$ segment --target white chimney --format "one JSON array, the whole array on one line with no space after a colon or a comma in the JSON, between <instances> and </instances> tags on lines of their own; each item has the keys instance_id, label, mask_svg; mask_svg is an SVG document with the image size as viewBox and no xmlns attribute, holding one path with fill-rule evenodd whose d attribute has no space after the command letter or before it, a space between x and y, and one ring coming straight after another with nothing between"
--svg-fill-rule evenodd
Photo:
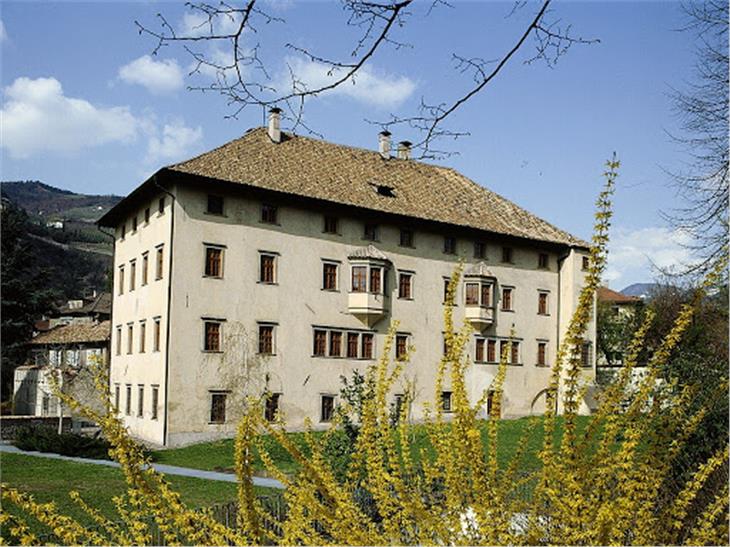
<instances>
[{"instance_id":1,"label":"white chimney","mask_svg":"<svg viewBox=\"0 0 730 547\"><path fill-rule=\"evenodd\" d=\"M400 141L397 152L397 158L407 160L411 158L411 149L412 143L409 141Z\"/></svg>"},{"instance_id":2,"label":"white chimney","mask_svg":"<svg viewBox=\"0 0 730 547\"><path fill-rule=\"evenodd\" d=\"M276 107L272 107L269 111L268 126L268 134L273 143L281 143L280 117L281 109Z\"/></svg>"},{"instance_id":3,"label":"white chimney","mask_svg":"<svg viewBox=\"0 0 730 547\"><path fill-rule=\"evenodd\" d=\"M385 159L389 159L391 150L391 141L390 139L391 133L387 131L383 131L379 133L379 152L381 156Z\"/></svg>"}]
</instances>

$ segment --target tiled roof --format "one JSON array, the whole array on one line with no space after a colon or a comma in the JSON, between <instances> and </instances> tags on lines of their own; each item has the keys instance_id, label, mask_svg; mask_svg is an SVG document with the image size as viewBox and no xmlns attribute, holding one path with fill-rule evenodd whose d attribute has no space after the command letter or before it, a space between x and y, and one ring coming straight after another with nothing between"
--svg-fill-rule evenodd
<instances>
[{"instance_id":1,"label":"tiled roof","mask_svg":"<svg viewBox=\"0 0 730 547\"><path fill-rule=\"evenodd\" d=\"M394 214L474 228L490 232L534 240L586 247L587 243L537 217L497 194L483 187L452 169L408 159L382 158L379 152L355 148L306 137L282 133L282 143L272 143L265 128L256 128L239 138L190 160L167 167L171 171L204 177Z\"/></svg>"},{"instance_id":2,"label":"tiled roof","mask_svg":"<svg viewBox=\"0 0 730 547\"><path fill-rule=\"evenodd\" d=\"M111 336L111 325L110 321L104 321L96 324L72 324L59 326L38 335L29 341L29 345L41 345L86 343L105 342L110 340Z\"/></svg>"},{"instance_id":3,"label":"tiled roof","mask_svg":"<svg viewBox=\"0 0 730 547\"><path fill-rule=\"evenodd\" d=\"M373 259L383 261L389 261L387 255L378 249L374 245L370 244L365 247L358 248L349 255L348 258L353 259Z\"/></svg>"},{"instance_id":4,"label":"tiled roof","mask_svg":"<svg viewBox=\"0 0 730 547\"><path fill-rule=\"evenodd\" d=\"M84 305L77 308L70 308L67 304L58 308L58 314L65 315L89 315L95 313L110 315L111 313L111 294L107 292L103 292L91 299L84 299Z\"/></svg>"},{"instance_id":5,"label":"tiled roof","mask_svg":"<svg viewBox=\"0 0 730 547\"><path fill-rule=\"evenodd\" d=\"M608 302L618 304L635 304L643 301L640 297L625 295L619 292L610 289L606 287L599 287L597 291L597 298L599 302Z\"/></svg>"},{"instance_id":6,"label":"tiled roof","mask_svg":"<svg viewBox=\"0 0 730 547\"><path fill-rule=\"evenodd\" d=\"M479 263L468 266L464 271L464 277L494 277L494 275L491 271L487 266L485 262L481 261Z\"/></svg>"}]
</instances>

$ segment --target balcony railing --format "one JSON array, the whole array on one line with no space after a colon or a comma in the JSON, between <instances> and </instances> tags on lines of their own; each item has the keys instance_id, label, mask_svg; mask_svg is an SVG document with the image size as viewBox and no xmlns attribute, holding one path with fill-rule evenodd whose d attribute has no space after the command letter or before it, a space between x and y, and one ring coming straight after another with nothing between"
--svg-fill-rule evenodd
<instances>
[{"instance_id":1,"label":"balcony railing","mask_svg":"<svg viewBox=\"0 0 730 547\"><path fill-rule=\"evenodd\" d=\"M388 298L384 295L379 293L361 292L350 292L348 298L348 311L370 326L371 326L381 318L388 312Z\"/></svg>"},{"instance_id":2,"label":"balcony railing","mask_svg":"<svg viewBox=\"0 0 730 547\"><path fill-rule=\"evenodd\" d=\"M492 325L494 321L494 308L477 305L467 305L465 308L465 319L473 324L473 326L480 330Z\"/></svg>"}]
</instances>

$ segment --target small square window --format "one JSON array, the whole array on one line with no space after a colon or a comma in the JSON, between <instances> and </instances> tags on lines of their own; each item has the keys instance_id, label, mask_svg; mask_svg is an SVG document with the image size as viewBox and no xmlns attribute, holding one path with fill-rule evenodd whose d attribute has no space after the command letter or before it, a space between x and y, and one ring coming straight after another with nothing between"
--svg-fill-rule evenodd
<instances>
[{"instance_id":1,"label":"small square window","mask_svg":"<svg viewBox=\"0 0 730 547\"><path fill-rule=\"evenodd\" d=\"M221 349L221 323L217 321L204 321L204 350L210 352L219 352Z\"/></svg>"},{"instance_id":2,"label":"small square window","mask_svg":"<svg viewBox=\"0 0 730 547\"><path fill-rule=\"evenodd\" d=\"M279 412L279 408L281 393L272 393L267 395L265 402L264 417L268 422L272 422L276 421Z\"/></svg>"},{"instance_id":3,"label":"small square window","mask_svg":"<svg viewBox=\"0 0 730 547\"><path fill-rule=\"evenodd\" d=\"M486 251L487 247L485 242L481 241L474 241L474 258L479 259L486 259Z\"/></svg>"},{"instance_id":4,"label":"small square window","mask_svg":"<svg viewBox=\"0 0 730 547\"><path fill-rule=\"evenodd\" d=\"M223 278L223 249L219 247L206 246L205 249L206 256L205 261L205 276L219 278Z\"/></svg>"},{"instance_id":5,"label":"small square window","mask_svg":"<svg viewBox=\"0 0 730 547\"><path fill-rule=\"evenodd\" d=\"M452 392L448 391L441 391L441 408L443 412L452 412L453 409L452 404Z\"/></svg>"},{"instance_id":6,"label":"small square window","mask_svg":"<svg viewBox=\"0 0 730 547\"><path fill-rule=\"evenodd\" d=\"M321 395L321 413L320 422L331 422L334 416L335 402L335 397L331 395Z\"/></svg>"},{"instance_id":7,"label":"small square window","mask_svg":"<svg viewBox=\"0 0 730 547\"><path fill-rule=\"evenodd\" d=\"M211 423L220 424L225 423L226 419L226 405L227 393L223 392L211 392L211 400L210 421Z\"/></svg>"},{"instance_id":8,"label":"small square window","mask_svg":"<svg viewBox=\"0 0 730 547\"><path fill-rule=\"evenodd\" d=\"M277 224L277 215L278 209L276 206L269 204L262 204L261 209L261 222L271 224Z\"/></svg>"},{"instance_id":9,"label":"small square window","mask_svg":"<svg viewBox=\"0 0 730 547\"><path fill-rule=\"evenodd\" d=\"M446 236L444 240L443 252L446 254L456 254L456 240L454 237Z\"/></svg>"},{"instance_id":10,"label":"small square window","mask_svg":"<svg viewBox=\"0 0 730 547\"><path fill-rule=\"evenodd\" d=\"M410 248L414 247L413 242L413 231L409 229L400 229L400 246L404 247L408 247Z\"/></svg>"},{"instance_id":11,"label":"small square window","mask_svg":"<svg viewBox=\"0 0 730 547\"><path fill-rule=\"evenodd\" d=\"M223 215L224 209L224 199L222 196L209 194L207 196L207 213L217 215Z\"/></svg>"},{"instance_id":12,"label":"small square window","mask_svg":"<svg viewBox=\"0 0 730 547\"><path fill-rule=\"evenodd\" d=\"M538 268L543 269L549 269L549 255L546 253L539 253L538 258Z\"/></svg>"},{"instance_id":13,"label":"small square window","mask_svg":"<svg viewBox=\"0 0 730 547\"><path fill-rule=\"evenodd\" d=\"M324 233L337 234L338 232L338 218L333 216L327 216L327 214L324 218L324 230L323 228Z\"/></svg>"},{"instance_id":14,"label":"small square window","mask_svg":"<svg viewBox=\"0 0 730 547\"><path fill-rule=\"evenodd\" d=\"M504 263L513 263L513 249L512 247L508 247L504 246L506 247L502 247L502 260L500 260Z\"/></svg>"},{"instance_id":15,"label":"small square window","mask_svg":"<svg viewBox=\"0 0 730 547\"><path fill-rule=\"evenodd\" d=\"M378 241L378 226L375 224L366 223L364 226L364 232L363 239L371 241Z\"/></svg>"}]
</instances>

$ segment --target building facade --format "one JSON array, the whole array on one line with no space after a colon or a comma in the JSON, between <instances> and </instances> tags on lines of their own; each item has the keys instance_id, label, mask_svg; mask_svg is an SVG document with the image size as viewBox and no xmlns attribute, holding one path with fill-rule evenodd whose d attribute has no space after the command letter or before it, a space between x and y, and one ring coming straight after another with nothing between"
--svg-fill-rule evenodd
<instances>
[{"instance_id":1,"label":"building facade","mask_svg":"<svg viewBox=\"0 0 730 547\"><path fill-rule=\"evenodd\" d=\"M116 407L135 436L152 444L173 446L232 435L244 394L266 394L266 415L271 418L280 411L291 428L302 428L307 417L318 427L330 421L344 377L363 370L379 356L391 321L399 321L392 358L414 347L401 384L392 393L394 403L409 386L414 418L422 417L423 402L432 399L437 366L443 353L443 307L446 283L460 262L465 270L456 291L455 320L471 322L475 329L467 351L473 363L466 376L473 401L487 389L495 376L501 348L515 334L505 385L503 416L511 417L543 412L551 364L576 304L588 263L588 245L451 170L410 160L406 142L392 158L388 134L381 134L380 151L361 150L279 132L276 111L268 128L250 130L245 136L191 160L162 169L100 219L100 224L114 229L115 244L110 385ZM592 323L583 348L585 381L594 380L595 327ZM451 403L447 384L440 400L447 412Z\"/></svg>"}]
</instances>

